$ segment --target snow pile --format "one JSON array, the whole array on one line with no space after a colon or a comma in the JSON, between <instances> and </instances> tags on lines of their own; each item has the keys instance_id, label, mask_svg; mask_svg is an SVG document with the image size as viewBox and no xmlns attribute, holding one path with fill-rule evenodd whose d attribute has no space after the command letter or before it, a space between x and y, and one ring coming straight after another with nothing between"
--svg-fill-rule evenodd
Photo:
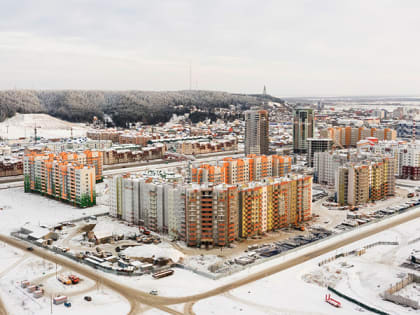
<instances>
[{"instance_id":1,"label":"snow pile","mask_svg":"<svg viewBox=\"0 0 420 315\"><path fill-rule=\"evenodd\" d=\"M335 287L339 281L341 281L346 274L342 269L331 266L324 266L321 268L313 271L313 272L303 275L302 278L305 282L317 284L318 286L325 287Z\"/></svg>"},{"instance_id":2,"label":"snow pile","mask_svg":"<svg viewBox=\"0 0 420 315\"><path fill-rule=\"evenodd\" d=\"M156 245L154 244L147 244L139 246L129 247L122 252L124 254L130 257L145 258L152 258L150 257L158 258L162 257L166 258L170 258L173 262L177 262L180 258L184 257L183 253L173 248L169 244L161 243Z\"/></svg>"},{"instance_id":3,"label":"snow pile","mask_svg":"<svg viewBox=\"0 0 420 315\"><path fill-rule=\"evenodd\" d=\"M206 272L208 272L210 266L215 266L223 263L224 260L215 255L198 255L196 256L190 256L185 258L184 261L185 265L195 270Z\"/></svg>"}]
</instances>

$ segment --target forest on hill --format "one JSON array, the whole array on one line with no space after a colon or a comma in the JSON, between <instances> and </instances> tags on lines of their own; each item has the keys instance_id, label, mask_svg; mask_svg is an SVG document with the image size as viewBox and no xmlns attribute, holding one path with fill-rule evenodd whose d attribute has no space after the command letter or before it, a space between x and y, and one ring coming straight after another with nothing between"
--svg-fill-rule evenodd
<instances>
[{"instance_id":1,"label":"forest on hill","mask_svg":"<svg viewBox=\"0 0 420 315\"><path fill-rule=\"evenodd\" d=\"M210 117L214 117L214 108L224 108L230 105L239 105L243 110L251 107L260 105L264 100L283 103L281 99L267 95L257 95L235 94L225 92L192 90L184 91L165 91L161 92L145 91L113 91L51 90L40 91L34 90L9 90L0 92L0 122L19 113L45 113L64 120L74 122L91 122L94 116L102 121L107 114L116 126L124 127L131 122L142 122L146 124L152 124L168 121L173 114L180 114L189 113L194 108L198 109L200 113L199 117L205 117L207 112Z\"/></svg>"}]
</instances>

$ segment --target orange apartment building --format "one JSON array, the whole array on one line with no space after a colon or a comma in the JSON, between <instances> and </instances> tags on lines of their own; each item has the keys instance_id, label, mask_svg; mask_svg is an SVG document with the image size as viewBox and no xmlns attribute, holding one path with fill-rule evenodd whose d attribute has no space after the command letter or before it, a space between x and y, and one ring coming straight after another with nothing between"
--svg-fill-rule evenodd
<instances>
[{"instance_id":1,"label":"orange apartment building","mask_svg":"<svg viewBox=\"0 0 420 315\"><path fill-rule=\"evenodd\" d=\"M348 126L346 127L336 127L320 130L320 137L332 139L334 143L338 145L343 147L347 147L356 146L358 141L366 139L370 137L374 137L380 140L396 140L396 131L392 129L388 128L381 129L360 127L359 128Z\"/></svg>"},{"instance_id":2,"label":"orange apartment building","mask_svg":"<svg viewBox=\"0 0 420 315\"><path fill-rule=\"evenodd\" d=\"M237 239L238 235L238 195L236 187L224 184L220 184L215 186L209 185L200 185L194 184L186 189L186 208L185 206L186 224L186 241L188 246L211 246L216 245L221 246L225 246Z\"/></svg>"},{"instance_id":3,"label":"orange apartment building","mask_svg":"<svg viewBox=\"0 0 420 315\"><path fill-rule=\"evenodd\" d=\"M297 226L311 218L312 194L312 177L299 175L265 180L261 182L253 182L239 186L223 184L216 185L208 184L192 184L186 190L185 206L186 218L186 233L185 238L188 246L224 246L239 238L247 238L291 225Z\"/></svg>"},{"instance_id":4,"label":"orange apartment building","mask_svg":"<svg viewBox=\"0 0 420 315\"><path fill-rule=\"evenodd\" d=\"M69 202L80 207L88 207L96 204L96 193L95 189L97 181L102 179L102 158L100 152L92 152L88 150L81 154L62 152L56 155L52 153L43 153L29 152L24 158L24 184L25 192L35 192ZM96 174L96 169L100 170L100 177Z\"/></svg>"},{"instance_id":5,"label":"orange apartment building","mask_svg":"<svg viewBox=\"0 0 420 315\"><path fill-rule=\"evenodd\" d=\"M245 238L260 234L291 225L297 226L302 222L309 220L311 218L312 196L312 177L308 176L295 175L287 178L270 179L262 182L254 182L239 188L239 207L240 211L239 215L240 219L239 224L239 236Z\"/></svg>"},{"instance_id":6,"label":"orange apartment building","mask_svg":"<svg viewBox=\"0 0 420 315\"><path fill-rule=\"evenodd\" d=\"M191 182L196 183L212 183L217 184L222 183L234 185L247 183L253 181L257 181L271 177L281 177L287 175L291 170L292 159L288 156L271 155L267 156L263 155L248 155L246 159L239 158L235 159L227 157L215 166L207 164L203 164L197 167L190 169Z\"/></svg>"}]
</instances>

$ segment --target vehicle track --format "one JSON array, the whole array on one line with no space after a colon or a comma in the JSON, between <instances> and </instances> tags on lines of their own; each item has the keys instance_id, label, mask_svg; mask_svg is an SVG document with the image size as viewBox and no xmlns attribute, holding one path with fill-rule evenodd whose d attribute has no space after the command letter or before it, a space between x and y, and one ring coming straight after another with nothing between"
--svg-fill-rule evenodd
<instances>
[{"instance_id":1,"label":"vehicle track","mask_svg":"<svg viewBox=\"0 0 420 315\"><path fill-rule=\"evenodd\" d=\"M170 297L152 296L145 292L123 284L115 280L97 272L94 269L70 260L62 256L56 255L38 247L30 253L59 264L92 279L100 279L101 283L124 296L130 303L132 307L129 314L137 314L133 312L137 309L137 303L145 304L150 306L172 314L182 314L170 308L166 305L194 302L217 295L222 294L231 290L279 272L307 261L362 239L398 225L420 217L420 209L418 208L409 213L401 217L394 217L393 220L385 219L380 225L368 230L363 230L359 233L331 243L320 248L316 248L310 251L306 254L289 260L270 267L232 282L199 294L181 297ZM25 242L0 234L0 239L12 246L25 250L27 246Z\"/></svg>"}]
</instances>

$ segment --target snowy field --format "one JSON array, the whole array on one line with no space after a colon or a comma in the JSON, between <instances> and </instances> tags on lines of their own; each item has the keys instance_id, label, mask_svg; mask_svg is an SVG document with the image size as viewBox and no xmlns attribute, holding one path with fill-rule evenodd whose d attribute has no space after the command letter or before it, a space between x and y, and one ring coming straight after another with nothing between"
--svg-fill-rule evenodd
<instances>
[{"instance_id":1,"label":"snowy field","mask_svg":"<svg viewBox=\"0 0 420 315\"><path fill-rule=\"evenodd\" d=\"M107 212L109 208L102 205L83 209L75 207L65 203L44 197L38 194L24 193L23 188L14 188L10 189L0 190L0 208L4 208L0 212L0 228L2 234L8 234L13 231L18 229L27 222L37 225L49 225L68 220L79 218L86 215L92 215Z\"/></svg>"},{"instance_id":2,"label":"snowy field","mask_svg":"<svg viewBox=\"0 0 420 315\"><path fill-rule=\"evenodd\" d=\"M21 259L13 265L8 267L8 271L0 274L0 296L7 306L7 309L10 314L20 314L24 315L29 314L43 315L51 314L51 296L64 295L68 296L69 300L72 304L72 308L67 308L62 305L52 305L52 314L104 314L110 312L117 315L129 313L130 305L126 300L118 294L106 288L96 285L94 280L83 278L78 285L66 286L62 284L55 278L56 268L54 264L38 258L27 258ZM35 299L30 293L20 287L20 283L24 280L29 280L32 284L41 285L45 290L45 295L39 299ZM58 274L68 275L72 272L68 270L62 270L58 265ZM86 295L92 296L92 302L87 302L82 298ZM6 250L2 250L2 253L13 252L17 250L10 248ZM1 266L4 267L5 260L0 259Z\"/></svg>"},{"instance_id":3,"label":"snowy field","mask_svg":"<svg viewBox=\"0 0 420 315\"><path fill-rule=\"evenodd\" d=\"M400 263L406 260L412 249L420 246L420 243L407 245L408 241L420 235L420 218L362 240L299 265L231 291L224 295L203 300L194 305L194 311L198 314L218 314L225 312L232 314L348 314L366 313L357 306L333 294L331 294L343 304L342 309L336 309L324 302L324 297L328 290L324 287L305 281L307 274L315 275L321 273L325 282L334 283L336 289L365 303L393 314L420 314L420 312L383 301L379 296L382 291L398 280L410 270L399 267ZM383 245L368 249L366 254L359 257L353 256L342 258L318 268L318 262L335 254L363 247L363 246L380 240L385 241L400 241L400 246ZM354 267L346 268L341 265L343 262ZM251 273L259 267L253 267ZM409 291L411 295L417 293ZM340 269L340 274L335 273ZM330 272L325 271L328 267Z\"/></svg>"},{"instance_id":4,"label":"snowy field","mask_svg":"<svg viewBox=\"0 0 420 315\"><path fill-rule=\"evenodd\" d=\"M90 128L83 124L81 124L68 122L58 119L46 114L21 114L17 113L16 115L0 123L0 134L3 135L9 139L16 139L24 137L27 138L34 136L34 129L36 125L38 130L37 133L39 137L50 138L70 137L72 132L74 137L86 136L86 131Z\"/></svg>"}]
</instances>

